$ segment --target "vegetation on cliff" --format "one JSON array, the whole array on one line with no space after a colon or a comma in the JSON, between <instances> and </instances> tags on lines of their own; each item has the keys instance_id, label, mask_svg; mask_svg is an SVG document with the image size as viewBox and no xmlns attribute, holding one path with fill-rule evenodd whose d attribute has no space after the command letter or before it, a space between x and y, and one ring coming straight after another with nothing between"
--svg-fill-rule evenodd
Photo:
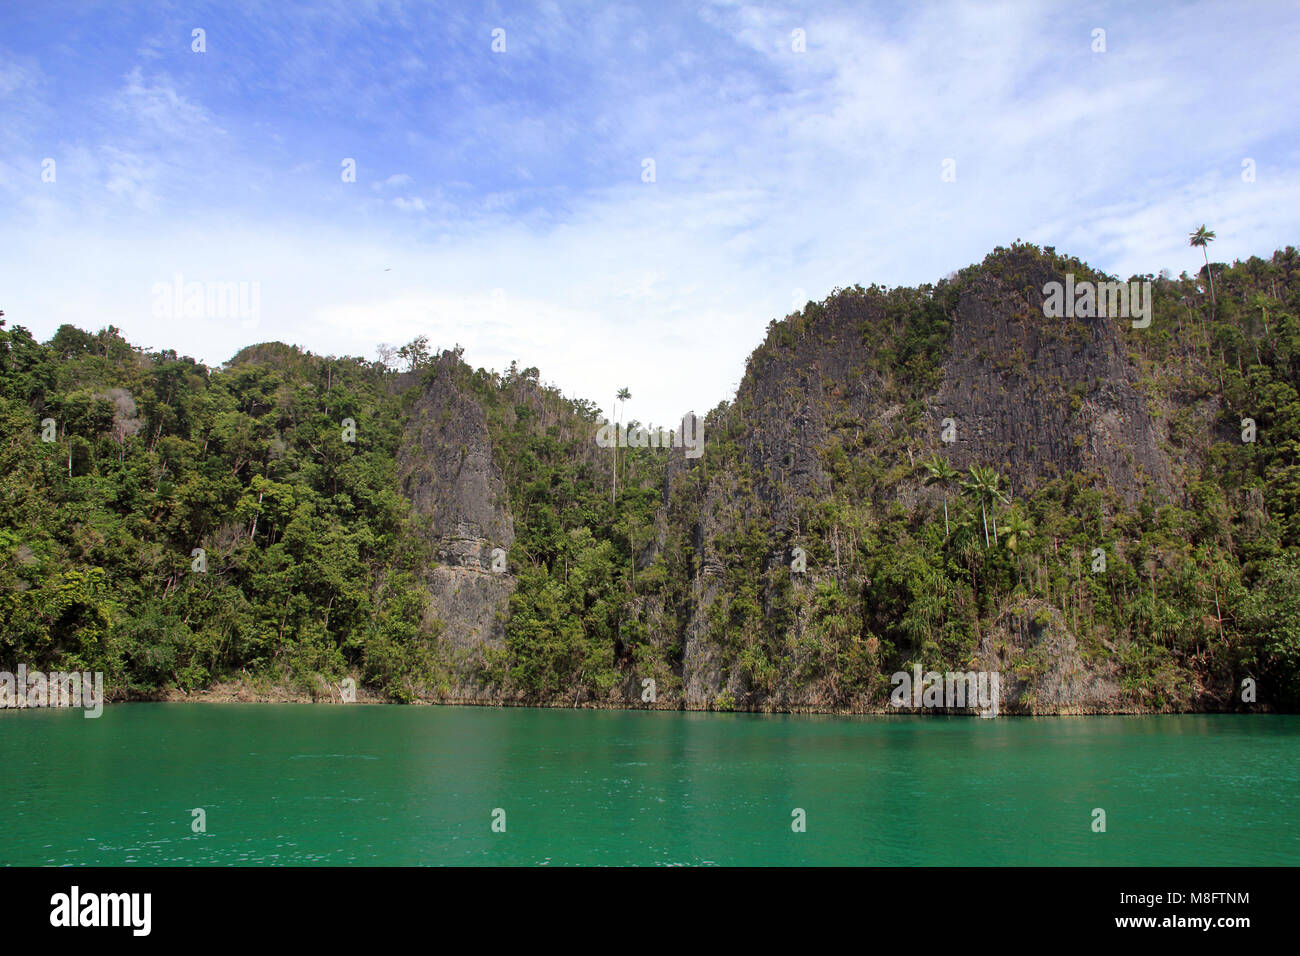
<instances>
[{"instance_id":1,"label":"vegetation on cliff","mask_svg":"<svg viewBox=\"0 0 1300 956\"><path fill-rule=\"evenodd\" d=\"M1294 708L1300 695L1300 258L1294 249L1178 277L1150 276L1155 318L1149 329L1087 319L1044 319L1041 308L1044 275L1107 281L1084 263L1019 243L931 287L843 289L770 326L734 399L705 416L705 455L689 461L678 450L597 448L598 407L540 384L537 369L476 370L418 340L402 350L403 372L358 358L319 357L276 342L247 348L221 368L131 346L111 327L93 334L65 325L46 343L0 322L0 663L102 671L117 696L199 688L246 673L318 687L352 676L393 699L441 698L467 678L440 639L445 621L424 580L444 534L402 494L398 462L412 409L435 384L480 409L512 528L503 634L468 665L484 700L642 705L642 679L653 678L661 706L868 710L885 702L890 674L918 664L937 671L995 660L1015 668L1026 709L1235 708L1247 676L1266 705ZM1065 643L1018 644L1011 634L1065 632L1093 689L1047 702L1038 683ZM951 417L958 440L942 441L942 419Z\"/></svg>"}]
</instances>

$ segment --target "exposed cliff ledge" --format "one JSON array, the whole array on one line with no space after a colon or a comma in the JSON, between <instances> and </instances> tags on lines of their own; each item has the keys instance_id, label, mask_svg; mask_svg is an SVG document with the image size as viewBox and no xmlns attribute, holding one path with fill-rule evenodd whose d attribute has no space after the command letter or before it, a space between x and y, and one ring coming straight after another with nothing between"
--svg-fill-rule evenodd
<instances>
[{"instance_id":1,"label":"exposed cliff ledge","mask_svg":"<svg viewBox=\"0 0 1300 956\"><path fill-rule=\"evenodd\" d=\"M759 573L766 606L788 582L805 603L821 581L838 582L841 557L857 546L860 530L814 530L807 525L817 503L837 493L844 473L868 461L878 474L872 494L886 494L911 511L922 501L938 504L938 490L923 487L919 461L938 452L959 470L974 465L996 468L1013 494L1030 492L1043 482L1072 473L1133 503L1145 493L1170 494L1174 472L1164 447L1163 428L1140 391L1125 335L1144 334L1123 318L1054 319L1044 316L1042 287L1062 278L1062 262L1020 247L998 253L995 266L970 269L954 284L919 290L846 289L769 328L768 340L752 356L735 400L715 421L712 432L733 438L739 451L733 467L714 467L697 501L677 513L696 528L698 562L683 630L683 700L687 707L705 707L720 697L788 710L830 705L869 710L876 702L842 697L833 668L805 668L790 649L806 625L804 614L784 625L790 638L773 635L766 642L778 673L758 692L720 639L733 610L724 575L736 528L749 527L772 543ZM1122 707L1114 683L1075 685L1073 677L1059 686L1039 683L1015 689L1033 709L1051 711ZM787 570L793 547L824 555L805 574L791 575ZM926 379L901 362L907 350L926 356L938 374ZM907 346L914 317L943 333ZM1058 666L1076 667L1078 654L1062 644ZM942 420L953 419L956 442L941 442Z\"/></svg>"},{"instance_id":2,"label":"exposed cliff ledge","mask_svg":"<svg viewBox=\"0 0 1300 956\"><path fill-rule=\"evenodd\" d=\"M414 404L398 458L399 484L429 538L438 563L425 571L432 613L442 624L439 639L461 682L456 696L474 695L473 674L484 648L502 646L508 601L516 583L510 573L493 573L493 549L508 552L514 541L514 524L508 508L504 483L495 463L485 414L481 406L458 384L459 360L451 353L444 353Z\"/></svg>"},{"instance_id":3,"label":"exposed cliff ledge","mask_svg":"<svg viewBox=\"0 0 1300 956\"><path fill-rule=\"evenodd\" d=\"M950 463L963 468L974 464L999 466L1020 489L1071 471L1094 475L1099 483L1134 501L1147 483L1166 494L1171 488L1171 465L1162 447L1161 428L1136 388L1137 372L1128 356L1124 336L1148 334L1146 330L1133 330L1128 320L1109 316L1069 319L1044 317L1042 287L1064 277L1036 257L1011 254L1007 266L1019 276L1015 286L994 276L979 275L960 295L941 388L931 402L937 435L942 418L953 418L957 437L950 450Z\"/></svg>"},{"instance_id":4,"label":"exposed cliff ledge","mask_svg":"<svg viewBox=\"0 0 1300 956\"><path fill-rule=\"evenodd\" d=\"M981 669L1000 674L1002 712L1012 714L1068 714L1109 713L1123 708L1119 685L1114 678L1116 668L1106 655L1096 655L1090 663L1081 654L1075 637L1069 630L1059 610L1042 601L1021 600L1006 608L980 642L977 663Z\"/></svg>"},{"instance_id":5,"label":"exposed cliff ledge","mask_svg":"<svg viewBox=\"0 0 1300 956\"><path fill-rule=\"evenodd\" d=\"M435 614L446 623L442 644L466 662L456 700L600 706L639 706L639 681L651 674L660 684L654 707L888 713L882 678L905 662L970 665L1002 672L1006 713L1123 713L1170 705L1187 709L1231 705L1229 664L1193 678L1180 652L1152 654L1173 677L1143 700L1116 661L1147 620L1127 576L1094 593L1053 576L1078 582L1077 556L1107 542L1121 513L1150 516L1165 503L1188 502L1189 470L1223 434L1215 397L1203 385L1184 387L1177 372L1138 367L1141 335L1168 334L1168 315L1156 314L1155 332L1133 329L1127 316L1052 319L1043 313L1043 286L1070 274L1101 279L1085 265L1033 247L1014 246L940 284L916 289L846 288L769 327L767 339L752 355L734 401L709 413L704 459L629 449L620 454L619 502L612 519L602 516L615 455L594 445L592 405L566 404L537 384L536 369L503 377L471 372L445 353L415 405L400 461L401 487L424 518L440 564L427 574ZM518 504L521 538L536 534L542 515L549 531L517 557L537 576L527 647L545 646L578 684L538 697L479 687L471 678L485 648L503 648L515 579L489 573L491 549L513 544L516 526L507 503L521 494L523 473L534 483ZM1040 488L1091 537L1027 560L998 541L996 522L1016 503L1017 518ZM630 575L620 594L566 590L583 530L600 537ZM1009 496L985 514L957 483L927 487L921 460L936 454L960 471L978 465L995 470ZM596 620L614 669L596 689L580 683L607 655L605 648L566 652L552 610L564 594L564 614ZM1073 632L1060 608L1097 599L1121 608L1128 620L1090 618L1087 632ZM648 491L659 501L639 527L620 511ZM898 567L885 528L926 558ZM551 471L520 469L514 457L544 448ZM1164 308L1195 292L1185 278L1180 292L1166 283ZM1118 550L1109 550L1114 567L1150 580ZM1204 370L1184 346L1175 353L1184 373ZM654 572L655 590L637 590L634 577ZM944 418L955 423L955 442L940 440ZM493 447L490 435L505 429L507 447ZM554 491L578 524L546 498ZM1171 423L1182 412L1180 434L1171 442ZM795 551L806 557L806 569L793 570ZM1148 561L1145 547L1132 549L1133 561ZM1086 517L1074 498L1087 493ZM987 578L1005 577L991 593Z\"/></svg>"},{"instance_id":6,"label":"exposed cliff ledge","mask_svg":"<svg viewBox=\"0 0 1300 956\"><path fill-rule=\"evenodd\" d=\"M280 342L248 346L217 370L170 351L136 350L110 327L93 336L65 325L45 344L21 327L0 327L0 444L4 457L0 539L0 633L28 667L101 670L117 698L244 680L342 696L345 676L389 700L888 713L892 674L985 669L1007 674L1007 713L1276 710L1300 703L1300 402L1300 252L1292 249L1178 276L1135 276L1141 305L1097 318L1090 309L1056 309L1055 283L1120 304L1120 284L1056 250L1018 243L932 285L841 289L769 325L734 398L705 415L703 457L650 442L611 448L603 408L541 381L537 368L469 369L459 348L432 357L422 336L376 361L313 354ZM616 412L636 436L661 423L637 421L640 384L658 371L611 347L619 381L639 392Z\"/></svg>"}]
</instances>

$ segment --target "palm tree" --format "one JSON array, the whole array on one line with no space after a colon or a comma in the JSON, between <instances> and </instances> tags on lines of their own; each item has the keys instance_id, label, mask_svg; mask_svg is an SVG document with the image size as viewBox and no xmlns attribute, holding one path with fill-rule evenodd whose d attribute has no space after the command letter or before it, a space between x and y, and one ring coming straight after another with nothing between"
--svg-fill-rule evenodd
<instances>
[{"instance_id":1,"label":"palm tree","mask_svg":"<svg viewBox=\"0 0 1300 956\"><path fill-rule=\"evenodd\" d=\"M1020 546L1029 538L1033 536L1034 528L1032 521L1021 514L1017 508L1012 508L1004 524L1004 530L1006 534L1005 547L1014 554L1018 554Z\"/></svg>"},{"instance_id":2,"label":"palm tree","mask_svg":"<svg viewBox=\"0 0 1300 956\"><path fill-rule=\"evenodd\" d=\"M998 544L998 532L996 520L996 511L993 506L999 501L1005 504L1009 503L1009 497L1000 490L1001 476L990 468L987 472L987 481L990 500L990 515L994 536L994 544Z\"/></svg>"},{"instance_id":3,"label":"palm tree","mask_svg":"<svg viewBox=\"0 0 1300 956\"><path fill-rule=\"evenodd\" d=\"M614 458L613 481L611 497L611 503L615 502L617 475L617 464L618 460L617 456L619 427L616 425L614 448ZM620 422L621 424L622 403L631 398L630 390L626 387L621 387L616 394L616 401L619 402L620 410Z\"/></svg>"},{"instance_id":4,"label":"palm tree","mask_svg":"<svg viewBox=\"0 0 1300 956\"><path fill-rule=\"evenodd\" d=\"M986 548L989 546L987 515L986 509L988 480L987 475L991 470L973 464L969 469L969 479L963 481L961 487L980 503L981 515Z\"/></svg>"},{"instance_id":5,"label":"palm tree","mask_svg":"<svg viewBox=\"0 0 1300 956\"><path fill-rule=\"evenodd\" d=\"M949 486L960 478L960 472L955 469L945 460L934 454L929 460L923 462L924 468L930 473L924 483L927 487L939 483L942 487L944 504L945 526L945 538L949 537L948 490Z\"/></svg>"},{"instance_id":6,"label":"palm tree","mask_svg":"<svg viewBox=\"0 0 1300 956\"><path fill-rule=\"evenodd\" d=\"M1208 261L1208 244L1216 238L1215 232L1207 229L1203 223L1197 231L1189 235L1189 246L1202 248L1212 301L1212 320L1214 319L1215 301L1215 295L1211 270Z\"/></svg>"},{"instance_id":7,"label":"palm tree","mask_svg":"<svg viewBox=\"0 0 1300 956\"><path fill-rule=\"evenodd\" d=\"M963 505L954 516L951 541L952 547L964 563L971 575L972 588L977 587L975 558L978 553L978 536L974 531L973 513Z\"/></svg>"},{"instance_id":8,"label":"palm tree","mask_svg":"<svg viewBox=\"0 0 1300 956\"><path fill-rule=\"evenodd\" d=\"M986 549L989 545L988 530L988 513L994 503L998 501L1007 502L1007 496L1000 490L1001 476L992 469L973 464L969 469L970 478L962 483L962 488L979 501L984 532ZM994 534L993 542L997 544L996 514L993 518Z\"/></svg>"},{"instance_id":9,"label":"palm tree","mask_svg":"<svg viewBox=\"0 0 1300 956\"><path fill-rule=\"evenodd\" d=\"M1018 508L1012 508L1004 524L1005 538L1005 546L1016 558L1017 582L1018 587L1023 584L1023 562L1020 557L1019 552L1021 547L1034 533L1033 522L1021 514Z\"/></svg>"}]
</instances>

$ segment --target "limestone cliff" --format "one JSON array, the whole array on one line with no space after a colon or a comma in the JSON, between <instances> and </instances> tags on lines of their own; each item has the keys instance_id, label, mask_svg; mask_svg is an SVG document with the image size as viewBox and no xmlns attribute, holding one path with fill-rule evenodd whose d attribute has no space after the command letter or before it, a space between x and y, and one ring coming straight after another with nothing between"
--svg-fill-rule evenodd
<instances>
[{"instance_id":1,"label":"limestone cliff","mask_svg":"<svg viewBox=\"0 0 1300 956\"><path fill-rule=\"evenodd\" d=\"M530 618L527 641L548 640L567 614L583 619L588 649L556 658L573 675L539 701L639 707L642 681L653 678L661 707L870 712L887 710L889 671L908 661L1003 670L1007 712L1074 713L1137 710L1150 705L1126 689L1117 661L1155 654L1176 707L1216 706L1229 697L1228 662L1188 664L1166 649L1132 650L1145 638L1126 623L1096 618L1091 609L1103 595L1152 627L1156 612L1135 605L1156 591L1152 568L1179 562L1140 543L1114 544L1115 523L1189 501L1189 473L1225 431L1196 349L1166 349L1167 370L1143 365L1144 345L1171 334L1170 302L1186 305L1191 282L1165 283L1152 330L1135 329L1124 315L1055 319L1044 315L1044 285L1065 277L1106 279L1076 260L1018 244L931 287L843 289L769 326L766 340L752 353L735 398L706 415L704 457L688 459L680 449L605 451L594 443L599 410L537 385L536 371L487 380L494 397L487 412L458 357L446 352L423 382L400 459L401 488L426 526L439 563L427 572L434 613L446 624L440 640L462 665L454 698L503 700L485 676L484 651L506 648L517 569L526 565L538 573L527 600L545 610L545 580L563 592L584 541L599 539L624 562L621 594L589 587L550 625ZM1084 526L1121 574L1091 578L1085 565L1092 538L1065 546L1054 529L1043 529L1042 551L999 541L998 520L1023 520L1022 508L1045 488L1052 500L1070 499L1076 537ZM965 507L957 484L928 482L921 462L935 455L962 472L976 465L996 470L1001 482L991 508ZM559 550L545 554L567 514L596 515L617 460L619 505L602 527L572 528ZM1224 634L1222 608L1210 617L1201 598L1187 640L1196 650ZM519 462L543 448L557 466L525 489ZM491 572L492 548L512 549L517 533L535 536L503 575ZM619 511L654 494L648 528ZM594 666L618 675L592 688ZM890 536L907 537L909 548L893 548ZM530 504L512 514L511 497Z\"/></svg>"},{"instance_id":2,"label":"limestone cliff","mask_svg":"<svg viewBox=\"0 0 1300 956\"><path fill-rule=\"evenodd\" d=\"M430 541L438 563L426 570L432 613L442 624L440 640L460 679L449 696L473 697L482 692L473 678L484 649L502 647L508 599L515 585L512 574L492 571L494 548L507 553L514 541L514 529L500 472L494 461L485 413L479 404L458 384L459 359L449 352L442 355L414 405L399 454L398 470L401 486Z\"/></svg>"}]
</instances>

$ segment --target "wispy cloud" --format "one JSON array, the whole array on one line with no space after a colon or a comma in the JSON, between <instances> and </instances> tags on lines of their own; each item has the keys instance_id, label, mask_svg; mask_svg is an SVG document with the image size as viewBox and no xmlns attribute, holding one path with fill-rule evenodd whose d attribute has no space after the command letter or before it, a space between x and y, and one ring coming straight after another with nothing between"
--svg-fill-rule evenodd
<instances>
[{"instance_id":1,"label":"wispy cloud","mask_svg":"<svg viewBox=\"0 0 1300 956\"><path fill-rule=\"evenodd\" d=\"M263 295L259 334L323 351L373 355L374 345L424 334L445 347L459 341L470 361L500 368L516 357L570 392L607 402L620 384L632 387L636 415L661 422L727 398L768 320L839 285L932 281L1017 238L1055 245L1115 274L1198 267L1184 235L1203 221L1219 231L1218 258L1263 254L1295 240L1300 149L1291 118L1300 112L1290 45L1300 17L1289 5L1182 4L1166 8L1100 4L821 6L812 11L729 3L646 8L542 3L523 7L339 2L288 7L283 4L101 10L82 20L12 8L0 15L0 255L12 269L1 289L8 318L47 336L62 322L119 325L131 338L219 362L247 343L248 329L153 320L147 290L177 273L213 281L260 281ZM191 52L192 28L206 29L207 53ZM41 159L57 160L57 182L41 182ZM1106 30L1106 52L1093 52L1093 29ZM1239 175L1246 157L1258 164L1254 183ZM342 181L343 160L356 162L356 183ZM504 29L505 52L493 52L493 29Z\"/></svg>"}]
</instances>

